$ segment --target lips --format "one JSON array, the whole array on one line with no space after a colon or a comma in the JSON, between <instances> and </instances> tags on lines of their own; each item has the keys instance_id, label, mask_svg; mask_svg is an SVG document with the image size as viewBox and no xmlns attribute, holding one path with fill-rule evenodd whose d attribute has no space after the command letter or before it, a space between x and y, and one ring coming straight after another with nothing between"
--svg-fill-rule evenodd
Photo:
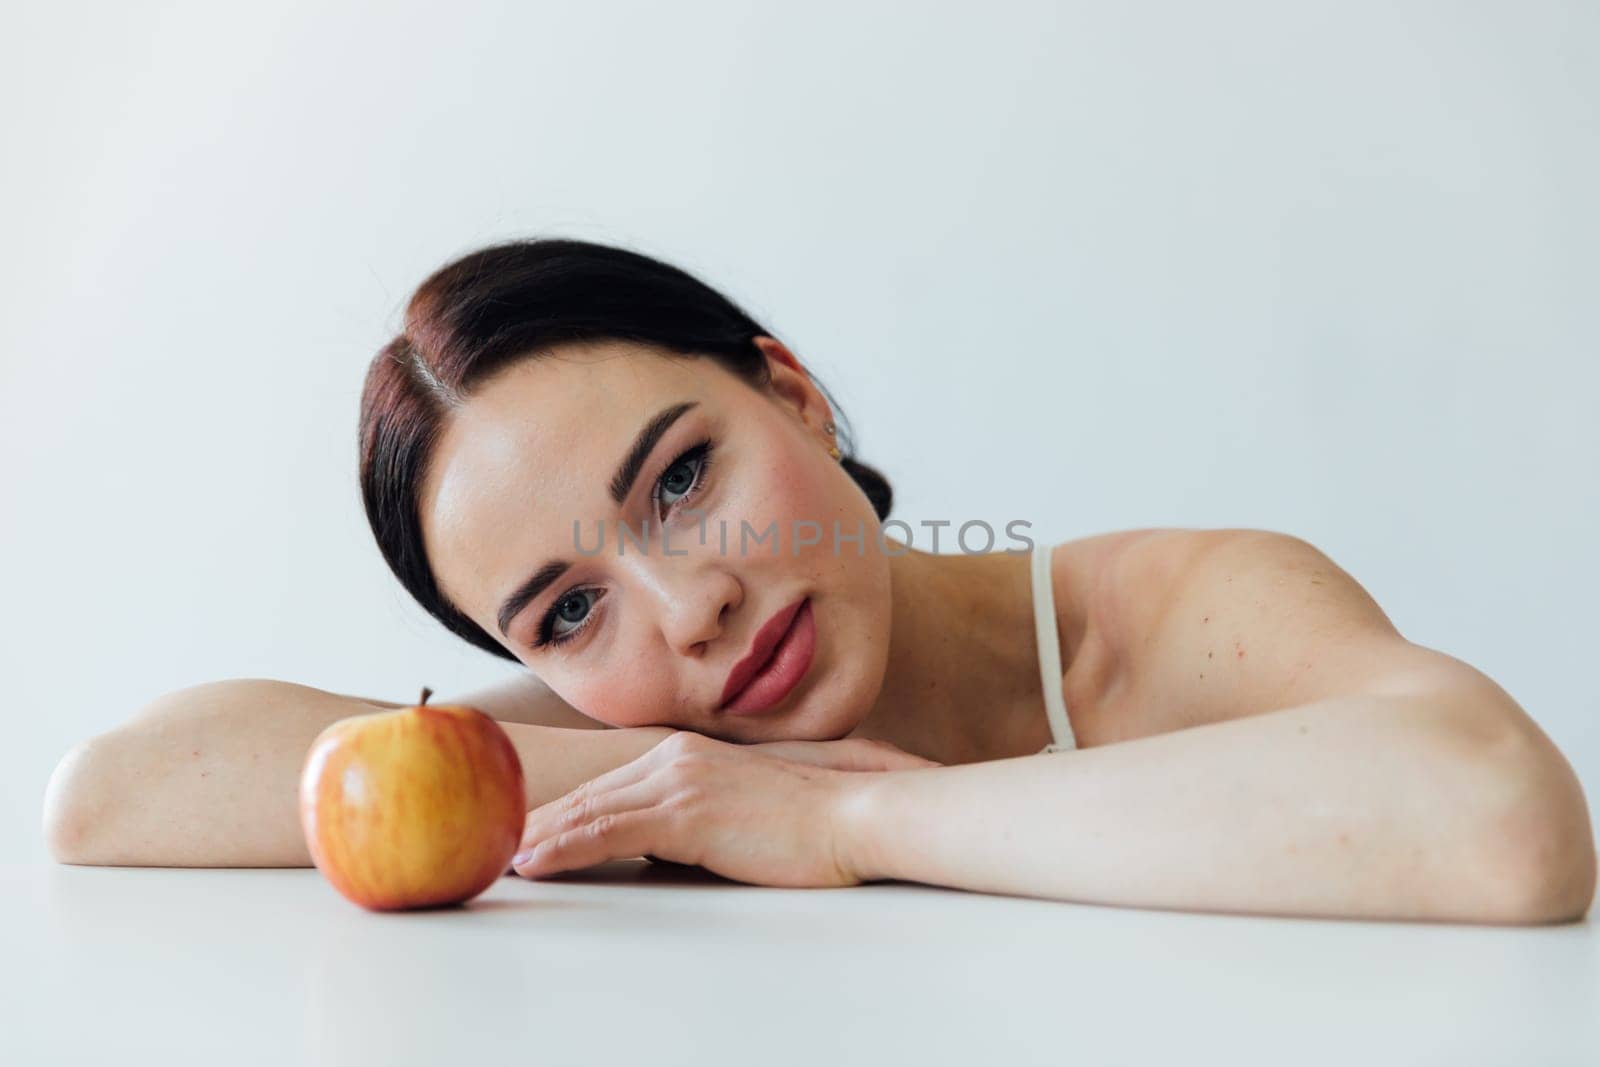
<instances>
[{"instance_id":1,"label":"lips","mask_svg":"<svg viewBox=\"0 0 1600 1067\"><path fill-rule=\"evenodd\" d=\"M766 665L776 647L788 631L807 599L803 597L777 612L762 625L755 634L750 651L733 667L723 689L719 710L725 710L729 704L761 669Z\"/></svg>"}]
</instances>

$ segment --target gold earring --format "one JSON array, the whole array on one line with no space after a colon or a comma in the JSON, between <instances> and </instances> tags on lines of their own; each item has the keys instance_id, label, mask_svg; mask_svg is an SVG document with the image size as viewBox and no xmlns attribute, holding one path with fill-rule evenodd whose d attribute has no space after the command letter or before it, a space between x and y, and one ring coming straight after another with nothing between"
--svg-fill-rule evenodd
<instances>
[{"instance_id":1,"label":"gold earring","mask_svg":"<svg viewBox=\"0 0 1600 1067\"><path fill-rule=\"evenodd\" d=\"M841 453L837 446L830 444L829 451L830 457L836 460L841 458ZM836 432L835 424L831 421L827 421L824 426L825 432L831 436Z\"/></svg>"},{"instance_id":2,"label":"gold earring","mask_svg":"<svg viewBox=\"0 0 1600 1067\"><path fill-rule=\"evenodd\" d=\"M842 454L836 446L830 446L829 451L830 457L836 460L840 459Z\"/></svg>"}]
</instances>

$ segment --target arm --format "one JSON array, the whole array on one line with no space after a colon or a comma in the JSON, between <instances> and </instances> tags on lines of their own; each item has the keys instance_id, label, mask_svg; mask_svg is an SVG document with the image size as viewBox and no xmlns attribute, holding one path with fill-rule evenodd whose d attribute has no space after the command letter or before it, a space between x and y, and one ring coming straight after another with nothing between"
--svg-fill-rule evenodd
<instances>
[{"instance_id":1,"label":"arm","mask_svg":"<svg viewBox=\"0 0 1600 1067\"><path fill-rule=\"evenodd\" d=\"M841 833L853 867L865 879L901 879L982 891L1113 905L1295 915L1529 923L1580 919L1595 892L1595 845L1580 784L1558 751L1499 688L1473 684L1406 693L1373 691L1081 751L863 776L849 795Z\"/></svg>"},{"instance_id":2,"label":"arm","mask_svg":"<svg viewBox=\"0 0 1600 1067\"><path fill-rule=\"evenodd\" d=\"M394 707L281 681L246 679L201 684L162 696L127 723L76 746L59 763L46 790L43 830L53 857L65 864L146 866L311 866L296 808L298 781L305 756L320 730L340 719ZM664 727L594 731L501 721L522 760L530 809L560 795L583 781L635 759L673 731Z\"/></svg>"},{"instance_id":3,"label":"arm","mask_svg":"<svg viewBox=\"0 0 1600 1067\"><path fill-rule=\"evenodd\" d=\"M433 704L471 706L503 723L523 723L568 729L605 730L613 728L579 712L532 674L521 671L500 682L454 698L433 697ZM350 700L384 709L393 709L406 705L366 698L344 697Z\"/></svg>"}]
</instances>

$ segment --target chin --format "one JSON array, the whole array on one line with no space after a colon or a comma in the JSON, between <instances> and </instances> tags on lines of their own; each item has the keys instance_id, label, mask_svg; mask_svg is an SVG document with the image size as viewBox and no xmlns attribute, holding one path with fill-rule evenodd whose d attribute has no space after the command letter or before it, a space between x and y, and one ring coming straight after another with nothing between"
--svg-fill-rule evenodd
<instances>
[{"instance_id":1,"label":"chin","mask_svg":"<svg viewBox=\"0 0 1600 1067\"><path fill-rule=\"evenodd\" d=\"M854 715L839 716L816 712L803 705L791 709L747 718L728 716L715 723L713 727L697 731L721 740L739 744L754 744L775 741L829 741L844 739L857 727L859 717ZM804 703L827 708L832 701L826 694L814 696Z\"/></svg>"},{"instance_id":2,"label":"chin","mask_svg":"<svg viewBox=\"0 0 1600 1067\"><path fill-rule=\"evenodd\" d=\"M770 739L816 741L832 741L847 738L860 724L864 716L855 710L856 701L841 698L831 693L814 694L810 702L821 711L810 711L802 708L775 717L769 725L783 736Z\"/></svg>"}]
</instances>

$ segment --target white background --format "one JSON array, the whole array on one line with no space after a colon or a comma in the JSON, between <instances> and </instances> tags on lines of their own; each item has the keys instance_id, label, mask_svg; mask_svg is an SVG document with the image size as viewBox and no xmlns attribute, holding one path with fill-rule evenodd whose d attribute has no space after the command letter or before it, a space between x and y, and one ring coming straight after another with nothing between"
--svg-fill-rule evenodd
<instances>
[{"instance_id":1,"label":"white background","mask_svg":"<svg viewBox=\"0 0 1600 1067\"><path fill-rule=\"evenodd\" d=\"M411 604L383 564L366 527L355 482L356 405L363 373L417 281L450 257L510 235L558 234L622 243L679 263L737 298L807 360L857 428L861 456L892 477L900 519L1028 518L1041 541L1140 526L1259 526L1304 536L1362 581L1408 638L1478 664L1526 706L1600 795L1594 644L1600 577L1600 433L1595 424L1600 273L1600 15L1591 3L1193 3L916 5L219 4L32 4L10 11L0 42L0 404L0 550L6 739L0 750L1 845L12 858L45 855L37 827L43 786L59 755L170 689L210 679L268 676L395 701L490 682L514 669L458 641Z\"/></svg>"}]
</instances>

